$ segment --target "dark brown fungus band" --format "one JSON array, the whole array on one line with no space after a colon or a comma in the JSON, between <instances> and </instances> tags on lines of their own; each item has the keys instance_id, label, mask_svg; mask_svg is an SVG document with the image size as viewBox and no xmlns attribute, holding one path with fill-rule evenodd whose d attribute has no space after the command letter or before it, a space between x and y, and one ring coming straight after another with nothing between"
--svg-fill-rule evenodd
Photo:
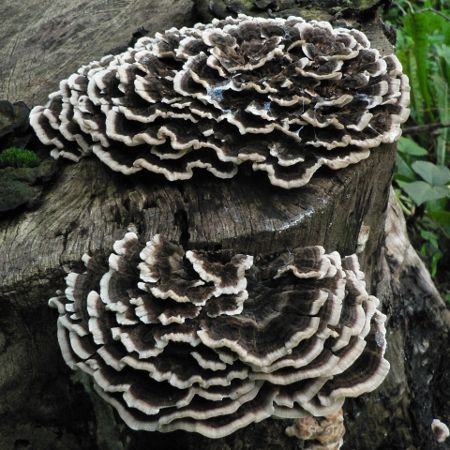
<instances>
[{"instance_id":1,"label":"dark brown fungus band","mask_svg":"<svg viewBox=\"0 0 450 450\"><path fill-rule=\"evenodd\" d=\"M117 55L110 55L84 66L61 83L58 91L50 95L48 103L31 110L30 121L39 139L50 147L54 158L63 157L76 161L91 152L113 170L128 175L144 170L164 175L168 180L183 180L192 177L194 168L205 169L221 179L235 176L240 163L248 162L254 170L266 172L272 184L289 189L305 185L322 165L337 171L368 157L371 149L383 143L392 143L401 135L400 125L408 118L409 84L395 55L381 56L363 33L355 29L333 28L328 22L306 21L300 18L274 19L253 18L242 15L189 28L173 29L138 40L135 47Z\"/></svg>"},{"instance_id":2,"label":"dark brown fungus band","mask_svg":"<svg viewBox=\"0 0 450 450\"><path fill-rule=\"evenodd\" d=\"M364 278L355 255L343 258L336 252L326 254L322 247L295 248L288 252L255 260L252 256L222 252L184 251L180 246L157 235L145 244L132 230L114 244L114 251L107 261L99 256L83 256L86 272L69 274L66 278L67 287L63 295L50 299L49 304L58 308L58 339L64 360L73 369L79 369L92 376L99 395L112 405L131 429L166 432L181 430L199 433L211 438L220 438L248 425L269 417L292 418L333 415L341 408L346 397L355 397L375 389L385 378L390 366L385 359L385 316L377 309L379 300L367 293Z\"/></svg>"}]
</instances>

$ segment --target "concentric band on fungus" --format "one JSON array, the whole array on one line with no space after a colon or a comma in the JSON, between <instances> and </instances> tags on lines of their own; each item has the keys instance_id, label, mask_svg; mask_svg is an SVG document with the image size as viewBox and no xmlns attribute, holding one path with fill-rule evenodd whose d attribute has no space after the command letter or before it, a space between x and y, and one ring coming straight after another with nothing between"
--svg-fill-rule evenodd
<instances>
[{"instance_id":1,"label":"concentric band on fungus","mask_svg":"<svg viewBox=\"0 0 450 450\"><path fill-rule=\"evenodd\" d=\"M242 163L248 162L254 171L265 171L272 184L288 189L304 186L323 165L336 171L369 157L371 148L397 140L401 133L400 126L408 117L409 84L395 55L381 56L363 33L355 29L333 28L328 22L306 21L297 17L271 19L253 18L241 15L190 28L172 29L139 39L134 47L118 55L110 55L86 65L61 83L58 91L50 95L48 103L31 110L30 121L39 139L51 148L51 155L76 161L91 152L113 170L128 175L144 170L164 175L168 180L183 180L192 177L194 169L205 169L221 179L233 177Z\"/></svg>"},{"instance_id":2,"label":"concentric band on fungus","mask_svg":"<svg viewBox=\"0 0 450 450\"><path fill-rule=\"evenodd\" d=\"M131 429L166 432L184 430L215 438L226 436L241 428L269 417L288 418L330 415L341 408L346 397L355 397L375 389L385 378L390 366L385 359L385 317L377 308L380 301L367 293L364 278L355 255L342 258L336 251L327 255L321 246L292 249L288 252L255 260L252 256L222 252L183 251L182 247L157 235L145 244L133 231L114 243L114 251L107 261L100 256L82 257L86 267L85 273L70 273L66 278L67 287L63 295L50 299L49 304L58 308L58 339L64 359L72 369L79 369L92 376L98 393L117 410L122 418Z\"/></svg>"}]
</instances>

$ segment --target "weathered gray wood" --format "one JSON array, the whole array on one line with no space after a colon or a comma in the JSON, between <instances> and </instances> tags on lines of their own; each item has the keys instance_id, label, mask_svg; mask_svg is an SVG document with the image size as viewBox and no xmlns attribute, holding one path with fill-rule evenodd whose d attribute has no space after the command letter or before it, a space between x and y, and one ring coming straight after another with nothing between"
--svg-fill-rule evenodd
<instances>
[{"instance_id":1,"label":"weathered gray wood","mask_svg":"<svg viewBox=\"0 0 450 450\"><path fill-rule=\"evenodd\" d=\"M81 65L102 57L113 49L127 44L135 31L142 27L152 33L170 26L182 26L191 21L192 0L70 0L26 0L19 2L12 0L1 0L0 5L0 98L12 101L23 100L30 106L45 102L48 94L58 88L59 81L72 73Z\"/></svg>"},{"instance_id":2,"label":"weathered gray wood","mask_svg":"<svg viewBox=\"0 0 450 450\"><path fill-rule=\"evenodd\" d=\"M168 183L159 177L149 182L146 177L134 179L111 173L94 159L84 160L79 164L69 164L64 167L50 192L45 195L39 208L2 222L0 238L7 257L0 260L0 269L3 274L3 286L18 286L24 277L37 276L50 268L57 269L60 265L78 261L83 252L110 249L112 244L131 223L147 238L162 231L169 239L184 241L191 248L227 248L253 254L272 252L295 246L322 243L330 251L337 249L345 255L356 250L356 237L362 222L372 227L373 251L378 247L382 233L377 226L385 207L385 183L389 183L393 161L393 146L384 146L374 151L372 157L355 167L334 173L330 178L330 172L320 175L303 189L290 191L272 187L263 176L241 174L237 178L224 182L200 173L187 183ZM18 299L19 304L28 304L28 299ZM377 181L371 178L375 170L378 175Z\"/></svg>"}]
</instances>

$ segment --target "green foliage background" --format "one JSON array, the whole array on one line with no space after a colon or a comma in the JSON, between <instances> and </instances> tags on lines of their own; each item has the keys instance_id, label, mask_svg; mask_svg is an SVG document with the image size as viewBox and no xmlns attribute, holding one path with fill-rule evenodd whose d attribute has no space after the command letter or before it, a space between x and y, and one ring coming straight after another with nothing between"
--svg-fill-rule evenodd
<instances>
[{"instance_id":1,"label":"green foliage background","mask_svg":"<svg viewBox=\"0 0 450 450\"><path fill-rule=\"evenodd\" d=\"M411 116L404 128L404 135L399 142L394 187L407 218L408 230L412 240L425 260L434 279L446 298L450 303L450 168L450 93L449 89L450 71L450 2L428 0L417 2L399 0L385 11L385 21L395 29L397 34L396 53L402 64L404 72L408 75L411 87Z\"/></svg>"}]
</instances>

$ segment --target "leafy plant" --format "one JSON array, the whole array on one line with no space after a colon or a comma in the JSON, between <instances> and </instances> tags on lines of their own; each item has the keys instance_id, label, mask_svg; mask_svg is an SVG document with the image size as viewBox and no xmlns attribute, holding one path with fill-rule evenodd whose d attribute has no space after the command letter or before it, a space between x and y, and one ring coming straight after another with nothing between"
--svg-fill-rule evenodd
<instances>
[{"instance_id":1,"label":"leafy plant","mask_svg":"<svg viewBox=\"0 0 450 450\"><path fill-rule=\"evenodd\" d=\"M450 9L447 2L428 0L413 3L407 0L400 0L386 12L385 18L397 31L397 54L410 81L411 89L411 116L405 130L405 136L399 140L394 183L396 192L406 216L410 234L430 269L431 274L438 281L445 278L444 258L449 258L450 242L450 213L449 209L450 189L449 151L450 147L450 94L449 90L450 70ZM444 296L450 299L450 291Z\"/></svg>"},{"instance_id":2,"label":"leafy plant","mask_svg":"<svg viewBox=\"0 0 450 450\"><path fill-rule=\"evenodd\" d=\"M32 151L26 149L11 147L4 150L0 153L0 167L14 167L18 168L27 167L35 167L39 165L40 161L39 157Z\"/></svg>"},{"instance_id":3,"label":"leafy plant","mask_svg":"<svg viewBox=\"0 0 450 450\"><path fill-rule=\"evenodd\" d=\"M406 215L415 218L414 222L415 234L420 236L422 243L420 253L429 262L432 275L436 276L438 269L438 265L444 254L439 241L450 237L450 212L445 210L446 205L450 196L450 169L442 165L437 165L428 160L418 159L424 156L428 156L428 151L411 139L403 137L398 143L397 170L394 179L405 195L399 197Z\"/></svg>"}]
</instances>

